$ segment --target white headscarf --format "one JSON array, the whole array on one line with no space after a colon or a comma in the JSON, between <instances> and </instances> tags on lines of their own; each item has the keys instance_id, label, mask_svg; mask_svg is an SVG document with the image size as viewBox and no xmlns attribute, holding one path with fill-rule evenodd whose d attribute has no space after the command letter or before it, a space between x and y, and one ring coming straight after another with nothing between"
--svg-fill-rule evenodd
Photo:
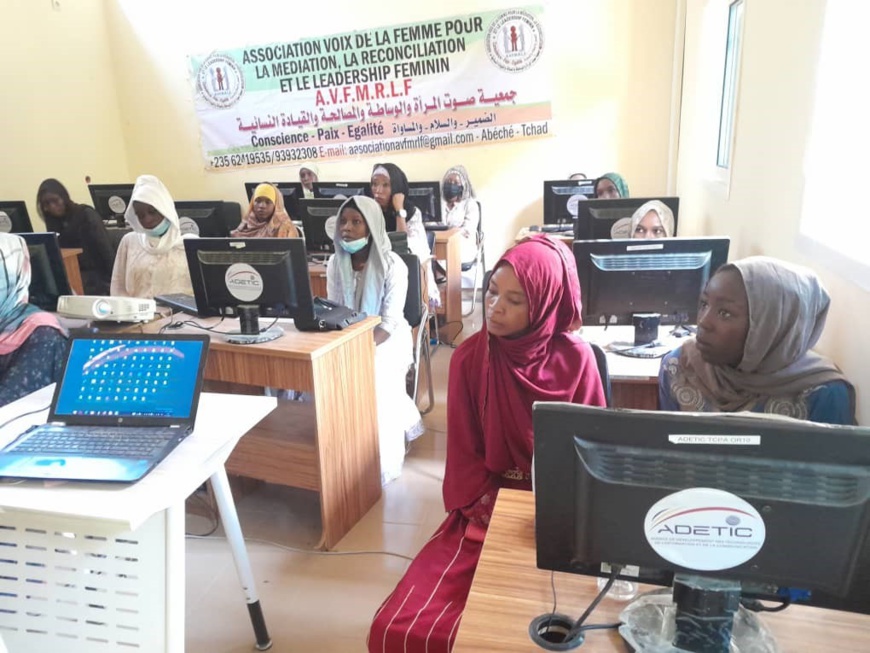
<instances>
[{"instance_id":1,"label":"white headscarf","mask_svg":"<svg viewBox=\"0 0 870 653\"><path fill-rule=\"evenodd\" d=\"M335 268L338 272L337 287L343 304L370 315L379 315L383 300L386 274L393 264L390 255L392 247L386 231L383 213L379 205L374 199L364 196L354 196L344 202L338 212L339 217L346 207L355 208L361 213L369 228L371 244L367 261L358 284L354 284L354 274L351 257L338 243L341 239L339 221L335 220L335 227L333 239L336 244L334 258Z\"/></svg>"},{"instance_id":2,"label":"white headscarf","mask_svg":"<svg viewBox=\"0 0 870 653\"><path fill-rule=\"evenodd\" d=\"M153 254L164 253L174 248L183 248L183 244L179 221L172 197L163 183L153 175L142 175L137 178L125 215L126 221L139 236L140 241L145 251ZM158 239L148 235L147 231L141 224L135 213L133 204L136 200L152 206L170 222L170 228Z\"/></svg>"},{"instance_id":3,"label":"white headscarf","mask_svg":"<svg viewBox=\"0 0 870 653\"><path fill-rule=\"evenodd\" d=\"M611 238L616 239L621 239L634 238L634 234L638 225L649 212L654 212L658 215L660 223L665 231L666 237L670 238L674 236L675 228L675 222L673 213L669 207L659 200L651 200L641 205L630 217L622 218L613 224L611 228Z\"/></svg>"}]
</instances>

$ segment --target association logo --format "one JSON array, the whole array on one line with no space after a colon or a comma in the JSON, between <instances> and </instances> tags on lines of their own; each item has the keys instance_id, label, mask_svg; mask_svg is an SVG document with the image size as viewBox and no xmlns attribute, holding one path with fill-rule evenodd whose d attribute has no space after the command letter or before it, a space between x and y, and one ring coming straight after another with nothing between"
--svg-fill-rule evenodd
<instances>
[{"instance_id":1,"label":"association logo","mask_svg":"<svg viewBox=\"0 0 870 653\"><path fill-rule=\"evenodd\" d=\"M197 90L208 103L217 108L227 108L238 102L245 90L245 82L243 73L240 67L230 56L223 54L211 54L201 65L197 74Z\"/></svg>"},{"instance_id":2,"label":"association logo","mask_svg":"<svg viewBox=\"0 0 870 653\"><path fill-rule=\"evenodd\" d=\"M528 69L538 60L543 48L543 33L540 23L531 13L521 10L511 10L501 14L488 28L485 41L487 53L491 61L500 68L509 72L520 72Z\"/></svg>"},{"instance_id":3,"label":"association logo","mask_svg":"<svg viewBox=\"0 0 870 653\"><path fill-rule=\"evenodd\" d=\"M263 283L261 275L250 265L239 263L229 265L225 274L225 283L227 288L231 295L240 301L247 302L252 302L259 298L263 291Z\"/></svg>"},{"instance_id":4,"label":"association logo","mask_svg":"<svg viewBox=\"0 0 870 653\"><path fill-rule=\"evenodd\" d=\"M647 513L644 524L644 531L647 541L656 553L669 562L687 569L705 571L729 569L745 563L756 555L765 542L766 530L762 517L753 506L741 498L728 492L710 488L693 488L669 495L655 503Z\"/></svg>"}]
</instances>

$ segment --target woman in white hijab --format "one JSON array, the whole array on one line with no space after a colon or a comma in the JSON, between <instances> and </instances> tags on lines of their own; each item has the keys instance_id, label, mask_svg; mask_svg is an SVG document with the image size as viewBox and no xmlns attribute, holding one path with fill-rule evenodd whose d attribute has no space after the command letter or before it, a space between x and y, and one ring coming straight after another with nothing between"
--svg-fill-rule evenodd
<instances>
[{"instance_id":1,"label":"woman in white hijab","mask_svg":"<svg viewBox=\"0 0 870 653\"><path fill-rule=\"evenodd\" d=\"M152 175L143 175L137 178L125 218L133 230L121 240L115 259L111 285L111 295L122 296L152 298L157 295L176 293L192 294L191 281L177 215L172 197L161 181Z\"/></svg>"},{"instance_id":2,"label":"woman in white hijab","mask_svg":"<svg viewBox=\"0 0 870 653\"><path fill-rule=\"evenodd\" d=\"M314 198L315 196L313 188L313 183L319 181L319 168L316 164L309 162L304 162L299 169L299 178L303 188L303 198Z\"/></svg>"},{"instance_id":3,"label":"woman in white hijab","mask_svg":"<svg viewBox=\"0 0 870 653\"><path fill-rule=\"evenodd\" d=\"M328 299L381 318L381 323L373 330L376 344L375 374L378 414L381 472L382 483L386 484L400 475L405 453L405 442L419 436L423 430L421 417L405 386L406 374L413 361L411 329L403 314L408 286L408 269L400 257L392 251L385 227L383 212L376 201L364 196L355 196L344 202L339 210L334 233L336 251L327 264L327 287Z\"/></svg>"},{"instance_id":4,"label":"woman in white hijab","mask_svg":"<svg viewBox=\"0 0 870 653\"><path fill-rule=\"evenodd\" d=\"M630 218L622 218L615 223L611 229L611 237L615 239L621 238L642 239L648 239L669 238L675 236L675 221L673 213L669 207L659 200L650 200L639 207Z\"/></svg>"}]
</instances>

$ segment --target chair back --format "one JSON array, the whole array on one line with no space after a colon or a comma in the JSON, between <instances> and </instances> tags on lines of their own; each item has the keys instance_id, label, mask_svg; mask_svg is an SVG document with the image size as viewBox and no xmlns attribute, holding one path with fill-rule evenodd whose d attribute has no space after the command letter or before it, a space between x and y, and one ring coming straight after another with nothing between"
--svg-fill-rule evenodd
<instances>
[{"instance_id":1,"label":"chair back","mask_svg":"<svg viewBox=\"0 0 870 653\"><path fill-rule=\"evenodd\" d=\"M423 288L421 280L421 270L419 260L417 256L413 254L400 253L399 256L407 266L408 270L408 288L404 310L404 315L412 329L417 327L421 322L423 318Z\"/></svg>"},{"instance_id":2,"label":"chair back","mask_svg":"<svg viewBox=\"0 0 870 653\"><path fill-rule=\"evenodd\" d=\"M608 369L606 354L600 346L591 342L590 345L595 356L604 393L607 407L611 407L611 382Z\"/></svg>"}]
</instances>

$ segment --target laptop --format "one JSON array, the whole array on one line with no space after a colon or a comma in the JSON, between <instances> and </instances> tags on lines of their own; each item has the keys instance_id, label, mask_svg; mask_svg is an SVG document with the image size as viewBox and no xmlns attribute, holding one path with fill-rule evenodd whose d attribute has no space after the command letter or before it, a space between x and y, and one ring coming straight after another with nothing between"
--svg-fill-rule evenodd
<instances>
[{"instance_id":1,"label":"laptop","mask_svg":"<svg viewBox=\"0 0 870 653\"><path fill-rule=\"evenodd\" d=\"M71 336L60 381L56 385L46 425L33 426L0 451L0 477L115 482L133 482L143 477L170 453L193 430L209 343L208 335L108 334L88 334Z\"/></svg>"}]
</instances>

